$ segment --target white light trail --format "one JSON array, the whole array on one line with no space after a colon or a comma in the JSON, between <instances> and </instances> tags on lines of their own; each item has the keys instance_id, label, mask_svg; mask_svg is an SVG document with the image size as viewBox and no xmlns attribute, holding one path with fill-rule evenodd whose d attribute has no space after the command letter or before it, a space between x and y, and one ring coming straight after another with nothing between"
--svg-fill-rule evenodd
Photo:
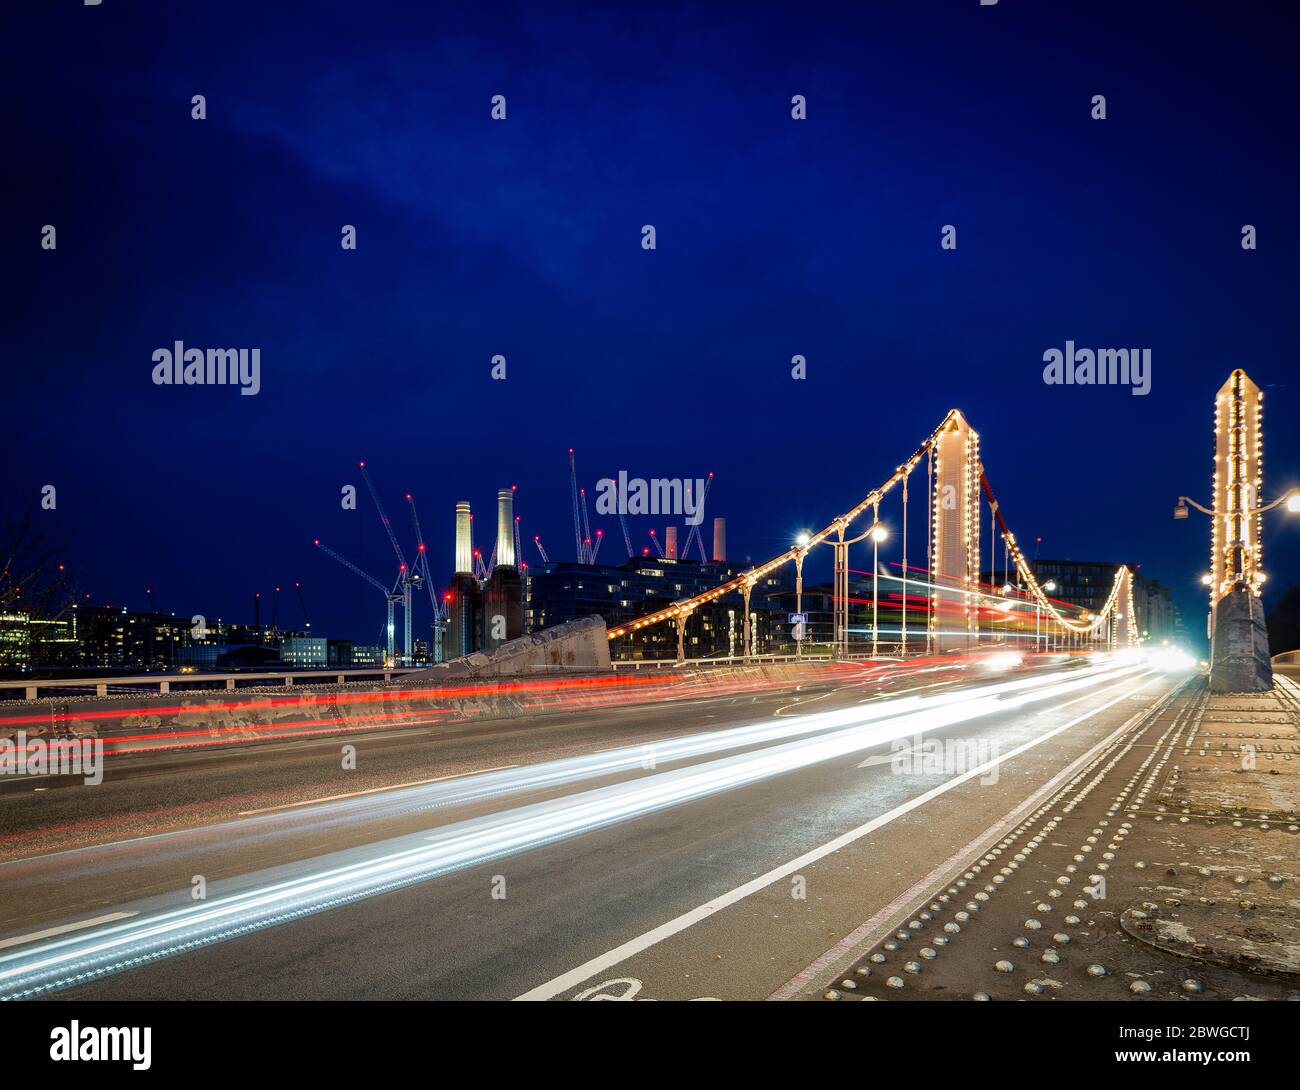
<instances>
[{"instance_id":1,"label":"white light trail","mask_svg":"<svg viewBox=\"0 0 1300 1090\"><path fill-rule=\"evenodd\" d=\"M174 910L146 912L126 922L47 942L0 957L0 998L26 998L73 985L448 873L856 752L903 737L1048 700L1110 680L1145 674L1145 665L1104 663L1063 674L1050 674L925 697L913 697L724 732L732 746L830 730L767 747L468 820L430 834L416 834L308 861L314 872L282 880L264 872L252 888ZM662 744L680 757L721 741L715 736L703 735ZM629 747L619 753L644 758L645 747Z\"/></svg>"}]
</instances>

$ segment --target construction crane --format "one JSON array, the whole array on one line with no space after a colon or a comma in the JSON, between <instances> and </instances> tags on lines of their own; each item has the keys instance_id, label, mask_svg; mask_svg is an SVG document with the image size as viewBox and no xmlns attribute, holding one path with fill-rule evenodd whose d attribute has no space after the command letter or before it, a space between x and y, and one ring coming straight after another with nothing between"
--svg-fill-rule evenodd
<instances>
[{"instance_id":1,"label":"construction crane","mask_svg":"<svg viewBox=\"0 0 1300 1090\"><path fill-rule=\"evenodd\" d=\"M649 535L658 553L661 558L665 556L665 551L657 536L656 530L652 527L649 531Z\"/></svg>"},{"instance_id":2,"label":"construction crane","mask_svg":"<svg viewBox=\"0 0 1300 1090\"><path fill-rule=\"evenodd\" d=\"M399 566L397 579L394 585L394 591L400 590L404 616L403 665L410 665L413 659L412 652L412 589L411 572L367 469L365 461L359 461L359 467L388 537L397 557Z\"/></svg>"},{"instance_id":3,"label":"construction crane","mask_svg":"<svg viewBox=\"0 0 1300 1090\"><path fill-rule=\"evenodd\" d=\"M591 551L590 563L595 565L597 555L599 551L601 543L603 542L603 530L598 529L596 532L596 538L594 546Z\"/></svg>"},{"instance_id":4,"label":"construction crane","mask_svg":"<svg viewBox=\"0 0 1300 1090\"><path fill-rule=\"evenodd\" d=\"M300 581L295 581L294 585L299 599L304 621L305 629L309 630L311 626L305 601L302 593Z\"/></svg>"},{"instance_id":5,"label":"construction crane","mask_svg":"<svg viewBox=\"0 0 1300 1090\"><path fill-rule=\"evenodd\" d=\"M273 600L273 609L270 630L273 633L278 632L277 622L278 618L278 610L280 598L281 588L278 584L275 588L275 596Z\"/></svg>"},{"instance_id":6,"label":"construction crane","mask_svg":"<svg viewBox=\"0 0 1300 1090\"><path fill-rule=\"evenodd\" d=\"M586 548L583 562L589 564L594 563L594 551L588 516L588 508L585 488L580 489L583 539Z\"/></svg>"},{"instance_id":7,"label":"construction crane","mask_svg":"<svg viewBox=\"0 0 1300 1090\"><path fill-rule=\"evenodd\" d=\"M412 494L406 493L417 541L416 569L411 582L423 582L429 596L433 617L432 623L434 644L433 649L433 660L435 664L443 662L443 643L446 624L446 612L445 605L435 590L435 582L430 571L427 551L415 503Z\"/></svg>"},{"instance_id":8,"label":"construction crane","mask_svg":"<svg viewBox=\"0 0 1300 1090\"><path fill-rule=\"evenodd\" d=\"M549 564L549 558L540 540L540 535L535 535L533 539L536 547L544 564Z\"/></svg>"},{"instance_id":9,"label":"construction crane","mask_svg":"<svg viewBox=\"0 0 1300 1090\"><path fill-rule=\"evenodd\" d=\"M403 602L403 595L392 590L385 584L376 579L345 558L322 544L319 539L314 539L313 544L339 563L377 588L384 594L386 602L386 644L387 648L386 665L394 665L394 604Z\"/></svg>"},{"instance_id":10,"label":"construction crane","mask_svg":"<svg viewBox=\"0 0 1300 1090\"><path fill-rule=\"evenodd\" d=\"M708 558L705 554L705 539L699 530L699 526L703 521L702 517L699 523L695 523L686 537L686 545L678 555L684 560L690 553L690 542L699 541L699 562L707 564ZM705 492L699 501L699 512L703 513L708 496L708 490L714 486L714 476L711 472L705 481Z\"/></svg>"},{"instance_id":11,"label":"construction crane","mask_svg":"<svg viewBox=\"0 0 1300 1090\"><path fill-rule=\"evenodd\" d=\"M579 507L579 489L577 484L575 454L573 448L569 448L569 459L573 515L577 563L583 563L585 556L584 536L582 530L581 517Z\"/></svg>"},{"instance_id":12,"label":"construction crane","mask_svg":"<svg viewBox=\"0 0 1300 1090\"><path fill-rule=\"evenodd\" d=\"M615 503L615 507L618 512L628 558L632 558L634 554L625 514L615 488L612 493Z\"/></svg>"}]
</instances>

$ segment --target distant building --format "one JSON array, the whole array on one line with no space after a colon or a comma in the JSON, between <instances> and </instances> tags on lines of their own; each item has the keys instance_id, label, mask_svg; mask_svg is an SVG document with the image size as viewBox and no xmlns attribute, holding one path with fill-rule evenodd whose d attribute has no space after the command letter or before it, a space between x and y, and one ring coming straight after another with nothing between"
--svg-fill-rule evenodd
<instances>
[{"instance_id":1,"label":"distant building","mask_svg":"<svg viewBox=\"0 0 1300 1090\"><path fill-rule=\"evenodd\" d=\"M31 656L29 618L26 613L16 613L0 612L0 669L22 670L31 665Z\"/></svg>"},{"instance_id":2,"label":"distant building","mask_svg":"<svg viewBox=\"0 0 1300 1090\"><path fill-rule=\"evenodd\" d=\"M280 661L296 667L325 667L329 665L329 642L326 638L310 637L291 637L283 640L280 645Z\"/></svg>"},{"instance_id":3,"label":"distant building","mask_svg":"<svg viewBox=\"0 0 1300 1090\"><path fill-rule=\"evenodd\" d=\"M610 628L667 607L679 599L693 597L735 577L743 569L721 563L639 557L618 565L555 563L529 569L524 588L524 614L528 631L537 631L585 616L600 615ZM743 652L743 610L741 596L737 593L697 609L687 621L685 643L688 657L737 655ZM782 606L769 600L789 585L782 572L757 585L751 597L751 649L755 654L775 651L783 640L788 642L788 627ZM615 642L612 652L619 658L670 657L677 653L676 624L667 623L643 629Z\"/></svg>"},{"instance_id":4,"label":"distant building","mask_svg":"<svg viewBox=\"0 0 1300 1090\"><path fill-rule=\"evenodd\" d=\"M258 671L274 671L282 665L279 653L275 648L248 644L226 644L204 643L181 649L178 665L191 668L197 672L216 672L221 673L247 670Z\"/></svg>"},{"instance_id":5,"label":"distant building","mask_svg":"<svg viewBox=\"0 0 1300 1090\"><path fill-rule=\"evenodd\" d=\"M1116 573L1123 564L1116 562L1057 560L1038 560L1031 566L1040 585L1050 581L1056 585L1048 596L1095 614L1103 608L1111 591ZM1179 643L1185 635L1181 616L1168 587L1141 574L1140 565L1128 564L1133 571L1134 606L1143 638L1153 642ZM1002 586L1003 572L985 572L980 575L983 582L997 586ZM1019 587L1020 581L1012 571L1010 582Z\"/></svg>"}]
</instances>

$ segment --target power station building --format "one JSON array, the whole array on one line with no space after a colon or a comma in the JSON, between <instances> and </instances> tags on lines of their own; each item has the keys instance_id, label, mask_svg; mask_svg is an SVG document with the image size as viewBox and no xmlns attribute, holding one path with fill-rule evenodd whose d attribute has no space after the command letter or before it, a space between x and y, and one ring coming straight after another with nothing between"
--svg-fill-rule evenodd
<instances>
[{"instance_id":1,"label":"power station building","mask_svg":"<svg viewBox=\"0 0 1300 1090\"><path fill-rule=\"evenodd\" d=\"M445 597L447 612L444 653L449 660L479 651L491 650L524 634L523 582L515 552L512 489L500 489L498 493L495 562L484 580L480 581L475 572L471 507L467 501L457 502L455 529L455 571Z\"/></svg>"}]
</instances>

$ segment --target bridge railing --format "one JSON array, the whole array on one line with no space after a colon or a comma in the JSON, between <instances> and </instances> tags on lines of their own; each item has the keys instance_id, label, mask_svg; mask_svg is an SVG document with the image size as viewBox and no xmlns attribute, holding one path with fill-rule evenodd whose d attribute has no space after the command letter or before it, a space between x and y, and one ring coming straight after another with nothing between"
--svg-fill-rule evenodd
<instances>
[{"instance_id":1,"label":"bridge railing","mask_svg":"<svg viewBox=\"0 0 1300 1090\"><path fill-rule=\"evenodd\" d=\"M199 674L159 674L135 676L58 679L29 679L0 681L0 700L35 700L45 696L61 695L67 697L89 696L102 697L113 695L147 693L164 693L180 691L274 685L290 687L297 683L340 684L362 680L385 680L419 670L424 667L387 668L372 667L325 670L286 670L282 671Z\"/></svg>"}]
</instances>

